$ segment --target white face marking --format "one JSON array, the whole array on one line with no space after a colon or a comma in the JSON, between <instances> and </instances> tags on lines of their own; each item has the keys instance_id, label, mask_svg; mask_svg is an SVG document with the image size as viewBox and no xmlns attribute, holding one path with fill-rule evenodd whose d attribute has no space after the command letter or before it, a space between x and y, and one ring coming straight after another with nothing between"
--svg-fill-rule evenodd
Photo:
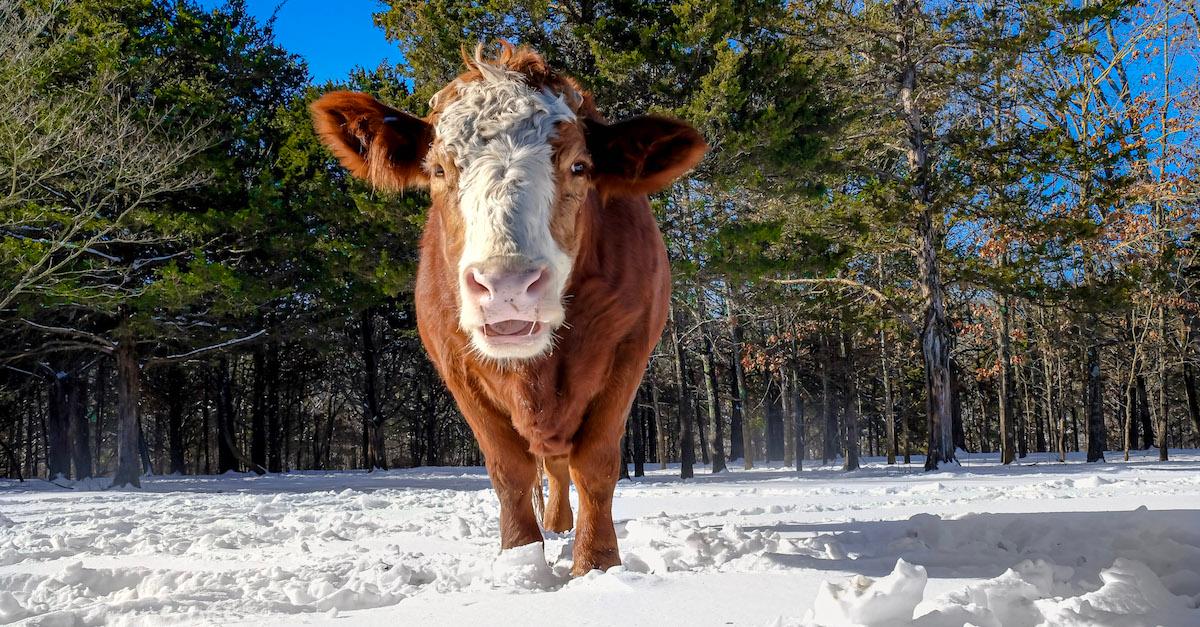
<instances>
[{"instance_id":1,"label":"white face marking","mask_svg":"<svg viewBox=\"0 0 1200 627\"><path fill-rule=\"evenodd\" d=\"M556 192L552 142L559 122L573 122L576 116L561 96L529 87L519 75L480 62L481 80L458 84L458 99L445 108L436 125L436 134L453 160L459 173L458 198L465 229L464 249L458 264L460 303L469 303L467 290L461 279L468 268L487 263L514 261L550 268L552 281L537 312L537 318L553 329L563 322L562 294L571 271L572 259L553 239L550 227ZM540 345L498 349L481 338L482 313L471 305L460 308L460 326L471 335L474 347L486 356L497 358L521 358L535 356L550 348L551 333L544 334Z\"/></svg>"}]
</instances>

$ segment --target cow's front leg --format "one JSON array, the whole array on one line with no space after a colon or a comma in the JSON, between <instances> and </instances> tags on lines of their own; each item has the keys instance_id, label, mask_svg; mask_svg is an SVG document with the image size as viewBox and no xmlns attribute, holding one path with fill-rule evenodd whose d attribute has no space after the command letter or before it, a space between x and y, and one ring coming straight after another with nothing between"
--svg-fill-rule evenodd
<instances>
[{"instance_id":1,"label":"cow's front leg","mask_svg":"<svg viewBox=\"0 0 1200 627\"><path fill-rule=\"evenodd\" d=\"M615 487L619 477L620 448L619 437L581 438L570 456L570 474L577 488L579 496L579 516L576 528L572 576L581 576L594 569L605 570L621 563L612 516L612 503Z\"/></svg>"},{"instance_id":2,"label":"cow's front leg","mask_svg":"<svg viewBox=\"0 0 1200 627\"><path fill-rule=\"evenodd\" d=\"M527 441L516 432L508 418L486 407L460 404L484 456L488 473L500 504L501 549L506 549L542 541L543 537L533 507L533 489L540 489L535 458L529 451Z\"/></svg>"},{"instance_id":3,"label":"cow's front leg","mask_svg":"<svg viewBox=\"0 0 1200 627\"><path fill-rule=\"evenodd\" d=\"M501 549L506 549L544 541L533 507L533 489L538 488L535 461L532 455L523 450L518 453L513 451L503 455L485 455L489 474L500 504Z\"/></svg>"}]
</instances>

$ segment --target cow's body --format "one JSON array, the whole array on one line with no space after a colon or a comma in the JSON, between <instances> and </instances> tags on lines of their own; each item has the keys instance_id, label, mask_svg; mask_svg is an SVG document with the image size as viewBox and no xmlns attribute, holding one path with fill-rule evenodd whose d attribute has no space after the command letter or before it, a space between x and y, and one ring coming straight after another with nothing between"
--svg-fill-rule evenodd
<instances>
[{"instance_id":1,"label":"cow's body","mask_svg":"<svg viewBox=\"0 0 1200 627\"><path fill-rule=\"evenodd\" d=\"M436 97L431 114L423 120L408 117L359 94L330 94L313 106L319 131L352 172L395 188L422 182L433 186L433 200L422 241L415 296L419 332L425 346L476 437L501 504L502 548L542 541L532 499L541 496L540 464L549 476L550 492L542 523L550 530L564 532L573 526L567 487L574 480L580 495L573 573L620 564L610 504L619 472L620 440L634 394L668 316L670 279L666 250L645 193L662 187L697 162L706 147L693 129L665 118L643 118L608 126L572 80L554 74L535 53L506 48L501 58L488 64L477 57L471 69ZM511 172L540 171L547 174L513 182ZM531 109L528 119L494 117ZM515 93L511 107L494 95ZM527 328L529 337L506 331ZM415 157L424 160L418 171L411 163ZM439 158L454 170L431 163ZM515 144L533 135L527 147ZM551 136L537 145L538 134Z\"/></svg>"},{"instance_id":2,"label":"cow's body","mask_svg":"<svg viewBox=\"0 0 1200 627\"><path fill-rule=\"evenodd\" d=\"M548 457L551 486L545 526L559 532L572 527L561 458L564 454L577 484L591 482L608 487L592 497L594 502L581 501L580 531L598 514L611 535L610 502L619 471L619 443L631 403L651 353L666 323L671 279L661 235L645 198L617 197L588 204L584 240L568 288L567 320L551 353L531 361L511 364L482 359L469 350L469 340L457 326L457 303L447 281L454 278L431 239L441 237L437 211L431 212L423 243L415 293L419 331L428 352L476 436L494 482L510 481L512 497L513 518L504 521L503 546L518 546L542 539L533 515L530 489L536 485L538 456ZM612 566L615 554L593 562L584 568ZM615 550L615 536L605 546Z\"/></svg>"},{"instance_id":3,"label":"cow's body","mask_svg":"<svg viewBox=\"0 0 1200 627\"><path fill-rule=\"evenodd\" d=\"M555 347L550 353L529 361L506 363L479 357L470 350L470 341L457 325L457 303L452 290L454 275L432 241L440 237L440 218L435 207L425 229L416 286L417 326L427 351L469 420L473 411L499 410L523 440L521 448L541 457L570 454L582 424L600 406L620 407L615 426L618 438L623 429L625 415L649 357L664 328L668 309L670 278L667 257L661 236L646 199L623 197L589 206L583 243L566 290L572 296L567 306L566 324L556 334ZM613 418L601 414L594 422Z\"/></svg>"}]
</instances>

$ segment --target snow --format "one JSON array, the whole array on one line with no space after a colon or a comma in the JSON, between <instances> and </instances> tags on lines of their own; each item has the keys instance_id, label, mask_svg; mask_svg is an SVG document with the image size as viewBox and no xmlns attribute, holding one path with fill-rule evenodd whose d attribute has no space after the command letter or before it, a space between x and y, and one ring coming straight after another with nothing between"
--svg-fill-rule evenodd
<instances>
[{"instance_id":1,"label":"snow","mask_svg":"<svg viewBox=\"0 0 1200 627\"><path fill-rule=\"evenodd\" d=\"M1200 451L1178 449L1166 463L1138 454L1132 462L1057 464L1040 455L1005 469L991 456L965 456L964 465L929 474L919 464L890 466L871 458L862 470L845 474L831 466L795 472L775 467L677 479L674 468L618 485L614 506L624 566L571 579L572 534L547 534L546 543L498 552L498 505L482 468L425 468L380 472L301 472L270 476L241 475L149 477L142 490L108 491L102 482L0 481L0 625L179 625L607 624L776 625L783 627L848 625L987 626L1086 625L1200 625Z\"/></svg>"},{"instance_id":2,"label":"snow","mask_svg":"<svg viewBox=\"0 0 1200 627\"><path fill-rule=\"evenodd\" d=\"M922 599L927 580L927 573L923 567L910 564L902 559L898 559L894 570L887 576L877 581L861 575L854 576L844 585L828 582L823 583L818 593L813 609L806 618L806 622L817 624L853 624L874 627L883 627L911 622L913 618L915 609Z\"/></svg>"}]
</instances>

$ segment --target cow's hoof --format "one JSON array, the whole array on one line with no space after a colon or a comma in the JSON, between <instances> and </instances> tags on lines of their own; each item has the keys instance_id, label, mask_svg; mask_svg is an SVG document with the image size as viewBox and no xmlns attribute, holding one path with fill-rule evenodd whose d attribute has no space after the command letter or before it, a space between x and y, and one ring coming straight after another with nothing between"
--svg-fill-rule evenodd
<instances>
[{"instance_id":1,"label":"cow's hoof","mask_svg":"<svg viewBox=\"0 0 1200 627\"><path fill-rule=\"evenodd\" d=\"M557 524L548 523L544 526L546 530L554 533L561 534L568 532L574 527L569 522L565 524Z\"/></svg>"},{"instance_id":2,"label":"cow's hoof","mask_svg":"<svg viewBox=\"0 0 1200 627\"><path fill-rule=\"evenodd\" d=\"M501 550L506 550L535 543L543 543L544 539L541 530L537 527L536 518L532 522L532 527L518 529L508 530L508 533L502 533Z\"/></svg>"},{"instance_id":3,"label":"cow's hoof","mask_svg":"<svg viewBox=\"0 0 1200 627\"><path fill-rule=\"evenodd\" d=\"M612 567L620 565L621 561L615 549L612 550L595 553L590 556L576 556L571 573L572 577L580 577L585 575L594 570L605 571Z\"/></svg>"},{"instance_id":4,"label":"cow's hoof","mask_svg":"<svg viewBox=\"0 0 1200 627\"><path fill-rule=\"evenodd\" d=\"M571 530L573 526L573 517L571 511L568 509L564 511L555 513L548 509L543 522L543 527L548 531L556 533L564 533Z\"/></svg>"}]
</instances>

